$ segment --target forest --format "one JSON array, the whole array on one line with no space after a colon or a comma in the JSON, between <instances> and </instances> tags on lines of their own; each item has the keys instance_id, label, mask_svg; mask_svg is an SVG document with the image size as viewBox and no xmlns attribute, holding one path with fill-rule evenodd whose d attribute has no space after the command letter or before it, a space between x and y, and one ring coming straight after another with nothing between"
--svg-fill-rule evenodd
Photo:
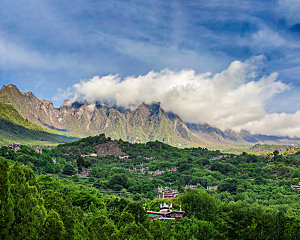
<instances>
[{"instance_id":1,"label":"forest","mask_svg":"<svg viewBox=\"0 0 300 240\"><path fill-rule=\"evenodd\" d=\"M244 153L238 155L209 150L205 148L176 148L157 141L145 143L129 143L121 140L113 141L102 134L98 136L85 138L74 142L49 147L37 148L21 145L17 148L4 146L0 147L0 225L0 239L7 239L300 239L300 198L299 191L290 187L300 183L300 159L299 148L292 154L285 154L275 151L263 156ZM179 191L179 196L173 199L174 208L184 210L185 214L182 221L151 221L147 216L145 209L157 210L163 199L157 197L157 187L167 187ZM189 189L188 185L196 185L197 189ZM209 190L212 185L215 190Z\"/></svg>"}]
</instances>

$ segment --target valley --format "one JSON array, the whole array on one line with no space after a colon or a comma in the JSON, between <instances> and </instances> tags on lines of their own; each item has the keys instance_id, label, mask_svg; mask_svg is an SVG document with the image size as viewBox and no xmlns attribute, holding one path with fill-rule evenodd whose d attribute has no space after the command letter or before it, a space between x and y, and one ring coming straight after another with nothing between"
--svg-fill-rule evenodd
<instances>
[{"instance_id":1,"label":"valley","mask_svg":"<svg viewBox=\"0 0 300 240\"><path fill-rule=\"evenodd\" d=\"M203 148L177 148L158 141L143 143L132 143L114 140L102 134L52 147L34 148L23 145L4 146L0 147L0 179L3 186L1 190L1 214L9 219L2 223L1 236L6 236L7 232L16 239L30 231L29 238L42 238L50 233L57 238L86 239L125 239L129 237L137 239L188 239L192 237L199 239L246 239L250 236L259 239L298 239L300 204L298 185L300 180L300 149L295 147L295 154L274 152L268 156L258 156L246 153L238 154L223 154L219 150L213 151ZM184 213L183 218L178 220L152 220L163 202L168 205L172 203L173 209L182 209ZM176 194L172 200L162 193L162 189L172 189ZM151 213L148 218L145 210ZM203 230L207 236L203 238Z\"/></svg>"}]
</instances>

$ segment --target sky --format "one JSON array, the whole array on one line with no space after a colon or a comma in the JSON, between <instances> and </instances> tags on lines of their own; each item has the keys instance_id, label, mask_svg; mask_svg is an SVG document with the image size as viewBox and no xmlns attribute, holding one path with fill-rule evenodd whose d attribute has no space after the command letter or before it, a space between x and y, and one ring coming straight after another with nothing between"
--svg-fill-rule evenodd
<instances>
[{"instance_id":1,"label":"sky","mask_svg":"<svg viewBox=\"0 0 300 240\"><path fill-rule=\"evenodd\" d=\"M1 0L0 9L0 85L6 85L10 83L17 85L21 91L31 91L39 98L52 100L58 108L66 98L75 100L84 99L92 104L96 101L112 101L122 106L133 108L143 102L148 103L159 101L166 110L175 112L187 122L206 122L222 129L247 130L257 133L296 136L300 138L300 0L251 0L167 1L108 0L104 1L88 0L59 1L55 0Z\"/></svg>"}]
</instances>

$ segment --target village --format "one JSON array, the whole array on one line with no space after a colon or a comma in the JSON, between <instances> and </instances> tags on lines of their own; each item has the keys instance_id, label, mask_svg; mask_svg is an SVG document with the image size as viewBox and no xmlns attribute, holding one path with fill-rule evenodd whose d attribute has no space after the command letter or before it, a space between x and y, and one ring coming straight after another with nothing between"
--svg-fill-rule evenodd
<instances>
[{"instance_id":1,"label":"village","mask_svg":"<svg viewBox=\"0 0 300 240\"><path fill-rule=\"evenodd\" d=\"M160 207L160 211L153 211L149 209L147 212L148 217L153 221L156 220L174 220L178 221L182 220L183 217L185 213L186 212L181 209L181 206L179 210L175 210L173 209L173 205L172 203L173 199L180 195L180 193L176 190L166 187L159 187L156 189L158 194L155 198L158 199L162 199L161 202ZM198 182L196 185L187 185L186 184L185 189L194 189L201 186ZM215 186L207 186L207 190L215 190L217 189L217 185L213 185ZM167 202L167 198L170 203L169 205ZM146 210L146 202L145 205L144 209Z\"/></svg>"},{"instance_id":2,"label":"village","mask_svg":"<svg viewBox=\"0 0 300 240\"><path fill-rule=\"evenodd\" d=\"M148 174L154 176L160 176L164 174L166 172L176 172L177 170L177 168L176 167L164 170L158 170L160 169L153 171L149 171L149 167L145 167L144 169L143 164L144 163L140 163L140 165L141 169L139 170L138 171L138 167L134 167L132 170L128 170L132 173L136 173L141 172L143 174Z\"/></svg>"},{"instance_id":3,"label":"village","mask_svg":"<svg viewBox=\"0 0 300 240\"><path fill-rule=\"evenodd\" d=\"M160 205L160 211L152 211L150 210L146 212L148 216L152 221L157 220L174 220L178 221L182 220L183 216L185 212L180 207L180 210L173 210L173 208L172 199L178 196L179 192L176 190L171 189L167 187L163 188L164 187L160 187L157 189L158 195L154 198L161 198L162 200L161 204ZM169 204L168 205L166 200L167 198L171 199L171 203ZM146 203L144 209L146 208Z\"/></svg>"}]
</instances>

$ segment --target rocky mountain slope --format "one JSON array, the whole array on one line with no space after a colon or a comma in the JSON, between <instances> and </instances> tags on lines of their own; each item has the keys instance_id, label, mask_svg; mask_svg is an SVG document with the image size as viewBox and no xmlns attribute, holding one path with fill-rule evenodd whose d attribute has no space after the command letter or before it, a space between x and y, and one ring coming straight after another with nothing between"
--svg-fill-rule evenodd
<instances>
[{"instance_id":1,"label":"rocky mountain slope","mask_svg":"<svg viewBox=\"0 0 300 240\"><path fill-rule=\"evenodd\" d=\"M63 143L76 140L77 138L72 137L65 133L56 130L48 129L42 127L27 120L22 116L19 113L12 105L0 103L0 145L14 143L34 145L51 145L59 143Z\"/></svg>"},{"instance_id":2,"label":"rocky mountain slope","mask_svg":"<svg viewBox=\"0 0 300 240\"><path fill-rule=\"evenodd\" d=\"M0 93L0 102L11 105L25 118L32 122L49 129L56 129L62 131L67 131L83 137L103 133L114 139L121 139L133 142L144 142L156 140L161 141L176 146L202 146L210 148L229 148L233 146L237 147L241 145L260 143L287 143L300 144L300 139L293 139L278 137L272 137L261 135L252 135L246 132L239 133L232 131L224 131L206 124L192 124L183 122L179 116L175 114L166 112L161 108L159 103L155 103L150 105L143 104L133 110L126 109L115 107L109 107L97 104L78 103L68 104L67 100L60 108L54 108L52 102L45 100L40 100L30 92L24 93L19 91L17 87L10 84L1 88Z\"/></svg>"}]
</instances>

